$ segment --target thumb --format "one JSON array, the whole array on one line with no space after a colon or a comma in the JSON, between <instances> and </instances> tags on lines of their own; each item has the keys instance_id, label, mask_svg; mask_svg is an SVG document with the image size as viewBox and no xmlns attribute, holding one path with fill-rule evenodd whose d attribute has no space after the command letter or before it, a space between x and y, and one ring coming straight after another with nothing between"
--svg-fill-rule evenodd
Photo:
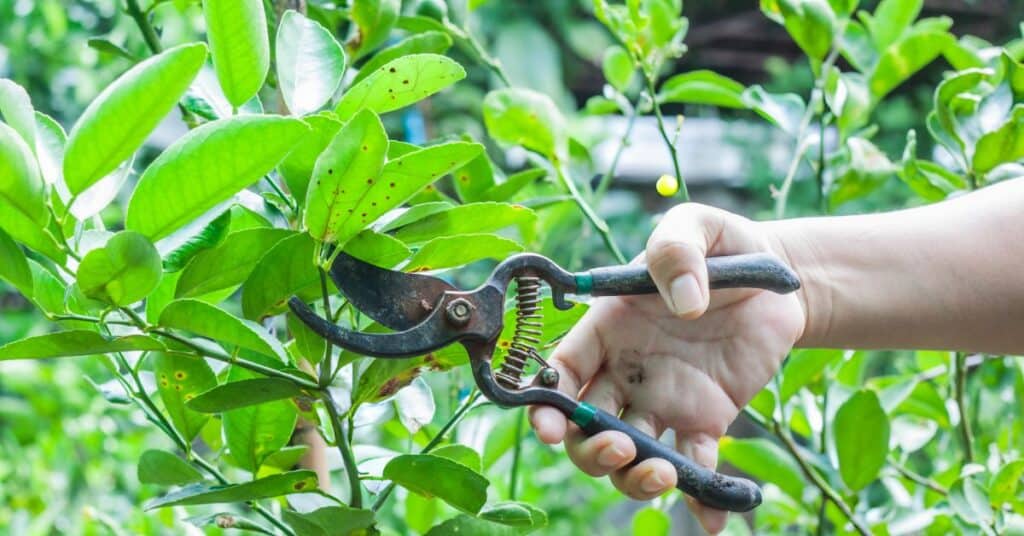
<instances>
[{"instance_id":1,"label":"thumb","mask_svg":"<svg viewBox=\"0 0 1024 536\"><path fill-rule=\"evenodd\" d=\"M721 218L717 217L715 209L701 205L688 203L679 205L668 211L649 238L645 254L648 270L668 308L675 315L685 319L697 318L705 312L709 304L708 276L705 259L708 249L721 230Z\"/></svg>"}]
</instances>

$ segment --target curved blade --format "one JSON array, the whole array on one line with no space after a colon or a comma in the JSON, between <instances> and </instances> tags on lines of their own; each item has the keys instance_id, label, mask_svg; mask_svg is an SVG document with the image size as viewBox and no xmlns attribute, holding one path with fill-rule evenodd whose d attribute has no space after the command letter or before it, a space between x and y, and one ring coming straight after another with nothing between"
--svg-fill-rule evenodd
<instances>
[{"instance_id":1,"label":"curved blade","mask_svg":"<svg viewBox=\"0 0 1024 536\"><path fill-rule=\"evenodd\" d=\"M343 252L338 254L330 269L330 276L337 287L356 308L386 327L401 331L409 329L426 319L440 300L444 292L458 289L439 278L419 274L405 273L381 268L365 262Z\"/></svg>"}]
</instances>

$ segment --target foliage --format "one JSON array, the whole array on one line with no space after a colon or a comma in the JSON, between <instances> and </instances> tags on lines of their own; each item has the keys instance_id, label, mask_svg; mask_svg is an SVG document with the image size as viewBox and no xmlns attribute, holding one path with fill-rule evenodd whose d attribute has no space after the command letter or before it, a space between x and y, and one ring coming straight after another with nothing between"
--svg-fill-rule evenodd
<instances>
[{"instance_id":1,"label":"foliage","mask_svg":"<svg viewBox=\"0 0 1024 536\"><path fill-rule=\"evenodd\" d=\"M745 85L708 69L672 74L689 28L679 0L593 1L585 26L602 46L585 52L606 78L606 89L577 110L562 88L514 61L498 62L468 28L474 16L489 22L498 53L514 48L512 31L535 38L542 53L550 37L528 18L498 25L509 7L486 2L355 0L346 7L312 1L303 12L276 9L276 3L220 0L139 3L128 0L80 8L111 22L99 36L68 32L77 47L103 58L74 99L21 80L0 80L0 280L25 307L4 316L0 350L0 478L27 484L0 489L0 524L26 532L180 533L185 522L218 534L223 528L296 535L347 532L516 534L578 530L619 499L607 484L590 480L526 435L523 411L501 411L478 399L458 347L404 360L376 361L332 348L285 311L284 301L296 294L336 322L370 331L383 329L352 311L323 275L335 250L384 266L436 271L463 282L514 251L541 251L575 268L589 260L625 260L652 223L603 210L622 148L607 169L594 169L586 121L614 112L629 118L623 148L637 116L653 114L676 171L659 182L661 195L689 198L675 149L682 118L670 129L666 109L717 108L774 125L793 141L792 162L774 192L774 213L826 212L871 201L888 187L922 204L1020 175L1024 147L1024 48L1018 40L999 47L970 36L954 38L947 17L919 18L921 1L882 0L872 12L840 0L763 0L760 7L804 51L813 86L806 95ZM816 528L837 533L1007 533L1023 525L1021 423L1003 418L1020 412L1015 396L1024 386L1019 358L925 352L799 350L744 412L763 432L759 437L722 439L721 458L764 483L766 502L752 517L759 534ZM880 113L906 83L938 60L953 68L935 85L923 132L887 132ZM675 493L636 513L631 522L635 534L669 534ZM189 127L156 156L143 146L170 111ZM562 314L547 302L545 340L550 345L579 318L585 304ZM50 2L40 2L43 24L82 26ZM68 474L67 496L51 502L49 471ZM330 463L317 462L305 428L331 447ZM560 75L556 54L540 53L533 71ZM905 142L901 156L892 158L877 138L895 135ZM137 470L125 472L113 466L108 454L137 460ZM425 116L438 126L433 140L413 125ZM523 149L526 169L513 171L506 154ZM932 139L939 149L933 158L919 154ZM808 184L815 202L802 203L798 193ZM95 405L85 389L95 389L105 401ZM582 252L599 241L604 253ZM747 528L734 517L729 532Z\"/></svg>"}]
</instances>

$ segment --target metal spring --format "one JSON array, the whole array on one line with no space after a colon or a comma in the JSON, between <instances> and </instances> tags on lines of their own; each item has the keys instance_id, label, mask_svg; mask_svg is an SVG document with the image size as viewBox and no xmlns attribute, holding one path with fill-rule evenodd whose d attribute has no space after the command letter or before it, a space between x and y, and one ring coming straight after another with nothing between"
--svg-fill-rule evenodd
<instances>
[{"instance_id":1,"label":"metal spring","mask_svg":"<svg viewBox=\"0 0 1024 536\"><path fill-rule=\"evenodd\" d=\"M543 324L541 301L541 278L530 276L519 276L515 279L517 283L515 327L512 340L505 359L495 377L499 384L510 389L519 389L522 376L529 359L546 365L535 348L541 344Z\"/></svg>"}]
</instances>

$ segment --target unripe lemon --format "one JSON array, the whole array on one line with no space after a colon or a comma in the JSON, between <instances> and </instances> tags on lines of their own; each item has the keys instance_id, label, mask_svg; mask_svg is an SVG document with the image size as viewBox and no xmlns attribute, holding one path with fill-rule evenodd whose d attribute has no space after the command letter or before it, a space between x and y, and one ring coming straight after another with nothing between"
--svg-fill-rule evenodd
<instances>
[{"instance_id":1,"label":"unripe lemon","mask_svg":"<svg viewBox=\"0 0 1024 536\"><path fill-rule=\"evenodd\" d=\"M679 180L674 176L666 174L659 177L656 183L656 189L659 194L664 197L670 197L675 195L679 189Z\"/></svg>"}]
</instances>

